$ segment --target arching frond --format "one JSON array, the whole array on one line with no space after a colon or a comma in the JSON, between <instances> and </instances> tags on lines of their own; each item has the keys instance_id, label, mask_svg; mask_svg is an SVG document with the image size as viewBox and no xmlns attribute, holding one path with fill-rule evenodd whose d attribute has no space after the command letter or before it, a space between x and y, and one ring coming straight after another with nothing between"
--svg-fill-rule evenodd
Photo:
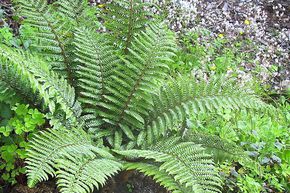
<instances>
[{"instance_id":1,"label":"arching frond","mask_svg":"<svg viewBox=\"0 0 290 193\"><path fill-rule=\"evenodd\" d=\"M130 140L130 134L126 132L128 127L139 128L143 128L144 124L143 116L147 115L149 110L152 106L151 93L158 88L160 82L166 76L167 64L166 64L173 54L175 46L175 41L174 37L171 33L164 29L162 25L151 25L146 31L137 36L132 44L132 48L128 49L130 53L126 59L124 59L125 64L119 65L107 87L109 93L104 96L106 102L100 104L106 111L102 112L102 116L104 121L115 126L119 126Z\"/></svg>"},{"instance_id":2,"label":"arching frond","mask_svg":"<svg viewBox=\"0 0 290 193\"><path fill-rule=\"evenodd\" d=\"M92 144L90 136L80 129L74 129L68 130L63 128L49 131L41 132L34 137L30 144L30 148L28 151L28 158L26 159L27 167L26 165L27 170L28 182L29 187L32 187L36 185L36 183L46 180L48 180L49 176L56 176L56 170L55 168L57 161L67 154L72 153L81 155L83 154L93 156L96 149Z\"/></svg>"},{"instance_id":3,"label":"arching frond","mask_svg":"<svg viewBox=\"0 0 290 193\"><path fill-rule=\"evenodd\" d=\"M272 107L262 101L251 91L236 84L231 80L219 77L220 78L213 78L207 82L205 81L197 81L191 78L179 78L170 82L162 87L157 95L153 96L154 104L152 110L145 119L146 127L146 133L140 133L143 137L147 135L147 139L150 145L154 139L166 134L167 129L172 129L178 123L184 121L187 115L194 113L219 110L228 108L236 110L243 109L250 109L265 110Z\"/></svg>"},{"instance_id":4,"label":"arching frond","mask_svg":"<svg viewBox=\"0 0 290 193\"><path fill-rule=\"evenodd\" d=\"M47 64L38 58L20 51L21 50L14 50L3 45L0 45L0 56L2 59L2 61L6 61L8 66L18 73L18 75L25 79L29 80L31 88L39 94L39 96L43 98L44 103L49 109L52 114L58 109L62 110L66 114L65 119L69 119L72 122L76 122L81 113L81 108L79 102L75 100L75 96L74 89L70 86L69 86L66 80L53 72Z\"/></svg>"},{"instance_id":5,"label":"arching frond","mask_svg":"<svg viewBox=\"0 0 290 193\"><path fill-rule=\"evenodd\" d=\"M64 30L63 26L66 25L63 21L56 18L51 6L48 6L46 0L16 0L20 15L26 18L24 22L35 28L36 32L31 34L31 40L34 40L31 46L37 49L38 53L43 55L52 65L53 69L58 71L68 78L69 82L72 83L74 78L70 59L68 51L66 45L70 39L72 35L68 30Z\"/></svg>"},{"instance_id":6,"label":"arching frond","mask_svg":"<svg viewBox=\"0 0 290 193\"><path fill-rule=\"evenodd\" d=\"M144 158L149 161L152 160L156 163L160 163L156 166L158 166L160 173L156 172L155 176L158 175L164 175L164 171L169 176L174 178L174 180L184 187L190 187L190 192L220 192L221 182L218 176L217 172L214 167L210 156L204 153L204 149L199 145L197 145L191 142L179 142L179 138L170 138L166 140L162 140L158 143L147 150L135 150L115 151L122 155L127 156L130 158ZM171 185L169 182L167 186L171 189L176 189L176 184ZM134 163L130 163L130 168L134 167ZM138 162L135 167L137 168L139 167ZM146 170L146 167L142 167L143 170ZM151 167L149 167L149 172L151 171Z\"/></svg>"},{"instance_id":7,"label":"arching frond","mask_svg":"<svg viewBox=\"0 0 290 193\"><path fill-rule=\"evenodd\" d=\"M82 104L86 122L90 128L97 128L101 124L101 120L98 119L98 115L99 103L104 102L104 96L106 93L106 86L111 75L117 64L120 64L120 61L117 56L112 46L109 46L108 42L103 40L103 36L97 37L96 31L80 28L76 30L74 43L76 47L76 61L78 64L76 73L78 78L77 77L79 96L79 100Z\"/></svg>"}]
</instances>

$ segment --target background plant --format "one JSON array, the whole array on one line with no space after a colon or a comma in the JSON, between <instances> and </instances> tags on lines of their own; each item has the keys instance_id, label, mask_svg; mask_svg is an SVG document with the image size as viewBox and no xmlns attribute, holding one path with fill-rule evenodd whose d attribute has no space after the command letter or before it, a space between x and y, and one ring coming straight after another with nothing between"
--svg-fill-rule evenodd
<instances>
[{"instance_id":1,"label":"background plant","mask_svg":"<svg viewBox=\"0 0 290 193\"><path fill-rule=\"evenodd\" d=\"M196 131L208 134L221 136L219 137L230 142L233 142L242 147L254 162L244 162L240 159L229 160L226 162L220 162L221 175L224 177L225 187L224 191L229 192L235 192L239 191L244 192L262 192L277 191L284 192L289 189L289 118L289 105L283 98L280 104L284 104L281 107L282 113L275 117L269 116L266 114L247 113L243 111L235 113L230 110L223 111L211 114L200 114L197 116L191 117L189 124L190 128Z\"/></svg>"},{"instance_id":2,"label":"background plant","mask_svg":"<svg viewBox=\"0 0 290 193\"><path fill-rule=\"evenodd\" d=\"M44 119L44 115L36 109L29 108L29 105L19 104L14 105L11 109L9 105L1 104L1 113L0 120L1 118L0 131L0 142L1 146L0 151L1 155L0 164L1 176L2 180L6 181L12 184L19 183L25 183L24 175L26 170L25 171L24 159L27 158L28 140L31 139L33 134L37 131L39 126L43 125L45 121Z\"/></svg>"}]
</instances>

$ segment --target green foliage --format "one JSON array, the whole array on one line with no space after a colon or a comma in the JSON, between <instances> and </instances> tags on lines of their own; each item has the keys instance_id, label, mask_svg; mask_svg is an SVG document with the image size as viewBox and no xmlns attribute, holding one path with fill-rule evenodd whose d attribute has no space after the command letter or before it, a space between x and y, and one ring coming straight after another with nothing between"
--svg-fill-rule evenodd
<instances>
[{"instance_id":1,"label":"green foliage","mask_svg":"<svg viewBox=\"0 0 290 193\"><path fill-rule=\"evenodd\" d=\"M112 74L113 69L120 63L120 59L115 55L116 53L112 47L113 46L109 46L108 42L104 40L103 36L98 37L93 31L85 28L76 29L75 38L76 54L76 60L79 64L78 65L78 70L76 71L78 79L79 100L82 104L83 108L83 112L87 114L84 117L87 127L92 129L96 128L101 124L101 120L96 117L98 113L96 108L104 97L107 91L106 86Z\"/></svg>"},{"instance_id":2,"label":"green foliage","mask_svg":"<svg viewBox=\"0 0 290 193\"><path fill-rule=\"evenodd\" d=\"M69 84L68 86L67 80L60 76L56 73L51 70L50 66L39 58L23 52L19 50L15 51L12 49L5 46L0 46L0 55L3 62L13 70L17 72L19 76L29 82L31 87L33 91L38 93L43 99L44 104L48 107L51 113L54 114L57 110L61 109L65 114L65 120L69 120L70 122L75 123L80 115L81 110L79 102L75 100L75 95L74 90ZM56 105L60 105L58 109Z\"/></svg>"},{"instance_id":3,"label":"green foliage","mask_svg":"<svg viewBox=\"0 0 290 193\"><path fill-rule=\"evenodd\" d=\"M53 17L51 7L48 7L46 1L37 0L21 1L16 0L19 6L19 14L28 18L23 21L33 27L37 29L37 33L31 34L31 39L34 40L31 46L40 51L39 54L42 53L46 57L52 59L51 63L54 69L61 71L69 68L67 52L66 51L65 46L67 39L66 40L67 33L63 34L62 27L57 23ZM67 71L70 72L70 70Z\"/></svg>"},{"instance_id":4,"label":"green foliage","mask_svg":"<svg viewBox=\"0 0 290 193\"><path fill-rule=\"evenodd\" d=\"M70 131L63 128L44 132L35 136L31 145L31 149L28 150L27 166L28 178L28 186L33 187L38 181L48 180L49 176L53 176L57 175L58 179L58 185L62 192L88 192L93 189L94 186L99 187L99 184L104 185L105 179L119 170L122 164L112 160L114 157L104 149L94 146L91 137L81 129L72 128Z\"/></svg>"},{"instance_id":5,"label":"green foliage","mask_svg":"<svg viewBox=\"0 0 290 193\"><path fill-rule=\"evenodd\" d=\"M176 71L180 73L185 74L189 73L194 70L202 69L204 72L222 74L228 71L232 71L233 76L237 76L237 70L245 70L239 65L246 61L247 63L254 62L252 58L253 58L254 50L256 49L250 40L246 39L242 36L232 43L231 44L225 35L221 34L217 37L212 37L209 31L203 29L196 31L185 34L180 37L180 41L181 47L177 53L173 63L170 66L173 76Z\"/></svg>"},{"instance_id":6,"label":"green foliage","mask_svg":"<svg viewBox=\"0 0 290 193\"><path fill-rule=\"evenodd\" d=\"M143 164L135 163L124 164L129 169L137 169L146 173L154 177L170 190L174 192L185 192L185 190L180 189L178 185L185 186L186 192L219 192L220 182L214 167L213 162L209 161L210 156L204 153L203 148L192 142L179 142L179 138L170 138L172 139L163 140L145 150L134 150L117 151L117 153L130 157L137 158L142 157L149 161L153 159L156 162L152 163L148 162ZM172 183L172 178L179 184ZM163 174L167 172L167 176ZM209 179L206 181L203 179Z\"/></svg>"},{"instance_id":7,"label":"green foliage","mask_svg":"<svg viewBox=\"0 0 290 193\"><path fill-rule=\"evenodd\" d=\"M152 177L162 185L174 192L220 192L221 183L211 156L204 152L208 151L200 145L211 146L186 135L184 124L189 116L193 114L216 112L227 110L238 111L242 109L262 111L274 110L272 106L268 105L261 100L250 90L237 84L232 80L219 77L208 80L201 80L190 77L180 77L173 79L168 77L169 68L176 51L176 37L165 25L154 19L145 10L147 5L138 0L122 1L115 1L103 10L103 19L108 30L105 34L97 32L97 22L82 22L96 14L87 7L86 1L57 1L49 6L45 0L15 0L20 14L26 17L23 23L32 29L27 35L32 41L29 51L0 45L1 73L4 75L2 79L5 95L13 91L13 96L30 91L38 100L44 110L48 112L47 117L50 121L51 130L38 132L30 142L26 161L28 182L29 187L33 187L40 182L56 176L59 190L66 193L92 192L95 188L100 189L109 178L121 170L136 169ZM9 87L7 83L10 74L27 87ZM17 133L29 132L31 127L25 128L17 124ZM220 139L220 149L230 151L224 144ZM9 133L5 127L4 132Z\"/></svg>"},{"instance_id":8,"label":"green foliage","mask_svg":"<svg viewBox=\"0 0 290 193\"><path fill-rule=\"evenodd\" d=\"M136 36L135 40L132 43L132 48L129 49L129 55L124 60L125 65L118 66L107 86L109 92L103 97L108 101L106 101L100 105L106 110L101 115L104 121L115 126L119 126L126 136L130 139L134 139L134 137L131 133L134 129L143 129L145 122L144 118L148 114L148 110L152 108L152 101L151 96L157 89L160 83L166 75L167 66L166 62L170 60L174 50L174 36L166 30L165 31L162 25L152 25L146 29L146 31ZM129 128L132 128L130 132L128 132Z\"/></svg>"},{"instance_id":9,"label":"green foliage","mask_svg":"<svg viewBox=\"0 0 290 193\"><path fill-rule=\"evenodd\" d=\"M36 109L29 108L29 105L17 104L9 111L10 107L6 105L7 110L1 112L4 113L0 115L0 118L3 119L0 123L0 144L1 146L0 151L1 155L0 162L0 169L2 176L1 176L3 180L13 184L17 183L16 178L17 176L22 175L27 171L24 167L23 160L27 158L27 152L29 148L28 141L31 137L33 133L35 133L38 127L44 124L44 115Z\"/></svg>"},{"instance_id":10,"label":"green foliage","mask_svg":"<svg viewBox=\"0 0 290 193\"><path fill-rule=\"evenodd\" d=\"M1 42L6 44L10 44L13 38L13 33L12 33L10 28L8 27L2 27L4 28L0 28L0 40Z\"/></svg>"},{"instance_id":11,"label":"green foliage","mask_svg":"<svg viewBox=\"0 0 290 193\"><path fill-rule=\"evenodd\" d=\"M190 123L198 123L196 124L190 124L190 129L208 137L208 134L217 135L228 143L235 143L241 147L243 152L247 153L251 160L241 158L240 156L233 159L226 158L229 160L234 162L228 164L227 168L222 170L226 183L224 187L224 191L229 192L237 192L238 190L244 192L279 191L283 191L289 189L288 181L289 179L289 147L289 104L285 103L283 107L279 107L283 112L277 112L275 117L270 116L267 114L256 114L252 112L247 112L243 111L239 112L233 112L232 110L222 111L210 114L206 113L191 117ZM205 147L216 145L215 141L211 139L206 141ZM225 163L219 163L223 166ZM235 184L228 183L230 182L235 183Z\"/></svg>"},{"instance_id":12,"label":"green foliage","mask_svg":"<svg viewBox=\"0 0 290 193\"><path fill-rule=\"evenodd\" d=\"M148 18L152 14L148 11L144 11L145 8L152 5L148 3L143 3L139 0L132 0L124 1L120 0L116 0L110 4L106 7L106 11L103 14L103 18L105 21L105 27L111 32L112 40L115 44L127 53L128 53L130 47L135 34L143 30L148 23Z\"/></svg>"},{"instance_id":13,"label":"green foliage","mask_svg":"<svg viewBox=\"0 0 290 193\"><path fill-rule=\"evenodd\" d=\"M256 97L250 90L240 87L234 83L234 79L228 80L221 77L217 78L213 78L208 81L200 80L202 81L193 81L192 78L181 77L181 78L172 81L160 88L160 92L153 98L153 107L146 119L147 140L150 144L155 138L165 134L168 129L174 129L174 127L178 122L181 123L186 119L187 115L201 113L218 111L224 109L238 110L242 108L257 109L266 110L272 108L256 98Z\"/></svg>"},{"instance_id":14,"label":"green foliage","mask_svg":"<svg viewBox=\"0 0 290 193\"><path fill-rule=\"evenodd\" d=\"M18 36L14 36L12 29L7 26L0 28L0 42L4 44L9 46L13 46L18 48L22 47L23 49L27 49L30 47L31 41L29 35L30 34L32 33L34 29L27 25L22 25L19 30L19 34Z\"/></svg>"}]
</instances>

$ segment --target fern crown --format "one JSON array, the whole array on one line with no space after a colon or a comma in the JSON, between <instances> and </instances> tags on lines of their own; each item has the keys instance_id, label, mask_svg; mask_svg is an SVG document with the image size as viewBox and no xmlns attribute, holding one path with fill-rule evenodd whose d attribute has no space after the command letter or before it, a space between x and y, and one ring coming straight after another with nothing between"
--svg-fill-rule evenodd
<instances>
[{"instance_id":1,"label":"fern crown","mask_svg":"<svg viewBox=\"0 0 290 193\"><path fill-rule=\"evenodd\" d=\"M25 17L24 23L33 27L35 31L31 36L33 43L31 48L27 51L0 45L0 95L9 98L16 98L38 106L46 112L52 129L39 132L30 143L30 148L26 162L29 187L55 176L61 193L86 193L102 187L110 177L121 171L137 170L149 176L166 188L174 193L205 192L220 192L221 182L215 169L211 156L204 151L209 145L188 134L187 137L182 137L184 123L190 114L230 108L236 110L242 109L267 110L272 108L264 103L251 92L237 85L231 80L221 77L204 80L197 80L191 77L180 77L173 79L168 77L168 66L175 54L177 47L174 33L169 30L164 23L159 22L147 11L146 6L154 6L137 0L115 1L103 10L101 16L107 29L107 33L97 33L96 22L82 22L92 20L92 16L85 13L91 8L82 0L59 0L49 6L45 0L15 0L19 14Z\"/></svg>"}]
</instances>

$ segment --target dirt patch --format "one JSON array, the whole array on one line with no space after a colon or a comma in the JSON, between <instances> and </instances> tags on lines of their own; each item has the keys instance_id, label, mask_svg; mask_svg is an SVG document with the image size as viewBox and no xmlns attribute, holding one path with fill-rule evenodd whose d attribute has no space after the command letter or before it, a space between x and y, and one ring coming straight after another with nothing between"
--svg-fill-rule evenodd
<instances>
[{"instance_id":1,"label":"dirt patch","mask_svg":"<svg viewBox=\"0 0 290 193\"><path fill-rule=\"evenodd\" d=\"M143 174L136 171L132 171L130 172L120 173L120 174L113 178L109 180L107 184L104 186L102 190L94 192L97 193L171 193L162 187L158 184L150 177L143 175Z\"/></svg>"},{"instance_id":2,"label":"dirt patch","mask_svg":"<svg viewBox=\"0 0 290 193\"><path fill-rule=\"evenodd\" d=\"M129 172L124 172L117 175L113 178L109 179L106 185L102 189L98 191L94 191L94 193L171 193L162 187L158 184L150 177L148 177L140 173L135 171ZM24 185L17 185L11 188L6 188L1 192L0 188L0 193L59 193L57 189L55 181L50 181L41 183L36 187L31 189Z\"/></svg>"},{"instance_id":3,"label":"dirt patch","mask_svg":"<svg viewBox=\"0 0 290 193\"><path fill-rule=\"evenodd\" d=\"M17 185L10 190L9 193L58 193L55 183L51 181L51 182L40 183L36 188L31 188L33 189L26 187L28 186L21 185ZM6 193L5 191L4 193Z\"/></svg>"}]
</instances>

